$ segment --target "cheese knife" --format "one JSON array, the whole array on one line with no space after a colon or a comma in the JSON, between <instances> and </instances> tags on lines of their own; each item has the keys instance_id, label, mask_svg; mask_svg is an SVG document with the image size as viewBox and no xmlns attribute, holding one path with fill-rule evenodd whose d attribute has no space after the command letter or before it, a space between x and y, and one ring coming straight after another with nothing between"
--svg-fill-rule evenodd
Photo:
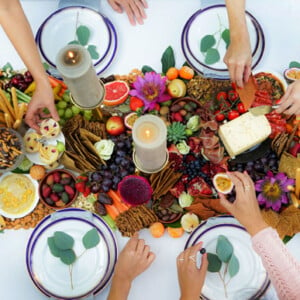
<instances>
[{"instance_id":1,"label":"cheese knife","mask_svg":"<svg viewBox=\"0 0 300 300\"><path fill-rule=\"evenodd\" d=\"M252 107L254 108L249 108L249 113L250 111L253 115L257 116L259 115L263 115L267 114L271 112L279 107L279 105L260 105L262 106Z\"/></svg>"}]
</instances>

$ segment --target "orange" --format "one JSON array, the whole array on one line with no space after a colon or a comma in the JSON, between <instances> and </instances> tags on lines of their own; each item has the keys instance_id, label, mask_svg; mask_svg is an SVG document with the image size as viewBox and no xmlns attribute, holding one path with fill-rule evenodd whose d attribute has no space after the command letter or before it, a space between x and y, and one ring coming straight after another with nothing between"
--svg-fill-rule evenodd
<instances>
[{"instance_id":1,"label":"orange","mask_svg":"<svg viewBox=\"0 0 300 300\"><path fill-rule=\"evenodd\" d=\"M182 66L180 70L179 71L179 75L181 78L189 80L193 78L195 73L193 69L187 66Z\"/></svg>"},{"instance_id":2,"label":"orange","mask_svg":"<svg viewBox=\"0 0 300 300\"><path fill-rule=\"evenodd\" d=\"M170 80L176 79L178 77L179 73L178 69L174 67L170 67L166 73L167 78Z\"/></svg>"},{"instance_id":3,"label":"orange","mask_svg":"<svg viewBox=\"0 0 300 300\"><path fill-rule=\"evenodd\" d=\"M127 99L129 92L129 88L128 84L124 81L120 80L114 80L116 81L109 82L105 84L104 83L105 91L105 97L103 101L103 104L107 106L111 106L118 105L122 103Z\"/></svg>"},{"instance_id":4,"label":"orange","mask_svg":"<svg viewBox=\"0 0 300 300\"><path fill-rule=\"evenodd\" d=\"M182 236L184 233L184 229L181 227L176 228L168 227L167 226L167 231L170 236L174 238L178 238Z\"/></svg>"},{"instance_id":5,"label":"orange","mask_svg":"<svg viewBox=\"0 0 300 300\"><path fill-rule=\"evenodd\" d=\"M165 229L163 224L160 222L154 222L154 223L150 225L149 229L152 236L156 238L157 238L161 237L164 233Z\"/></svg>"}]
</instances>

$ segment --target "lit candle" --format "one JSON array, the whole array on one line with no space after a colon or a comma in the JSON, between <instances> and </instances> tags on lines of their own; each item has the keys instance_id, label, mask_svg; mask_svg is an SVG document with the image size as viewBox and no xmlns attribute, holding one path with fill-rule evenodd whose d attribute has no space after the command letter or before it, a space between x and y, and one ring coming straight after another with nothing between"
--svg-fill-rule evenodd
<instances>
[{"instance_id":1,"label":"lit candle","mask_svg":"<svg viewBox=\"0 0 300 300\"><path fill-rule=\"evenodd\" d=\"M162 168L163 168L167 160L167 129L165 124L159 117L152 115L145 115L140 117L135 121L132 132L135 150L134 157L135 162L138 169L147 173L151 173L158 172Z\"/></svg>"},{"instance_id":2,"label":"lit candle","mask_svg":"<svg viewBox=\"0 0 300 300\"><path fill-rule=\"evenodd\" d=\"M105 95L103 83L99 79L93 67L92 61L89 53L83 46L71 44L73 45L68 45L60 50L56 58L56 62L57 68L67 85L72 97L73 102L82 109L93 109L101 104Z\"/></svg>"}]
</instances>

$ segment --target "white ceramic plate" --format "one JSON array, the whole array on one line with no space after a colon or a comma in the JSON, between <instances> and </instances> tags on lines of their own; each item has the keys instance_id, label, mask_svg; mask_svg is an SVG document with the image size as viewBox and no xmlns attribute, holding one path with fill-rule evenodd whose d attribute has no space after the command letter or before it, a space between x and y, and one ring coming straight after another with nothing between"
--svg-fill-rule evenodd
<instances>
[{"instance_id":1,"label":"white ceramic plate","mask_svg":"<svg viewBox=\"0 0 300 300\"><path fill-rule=\"evenodd\" d=\"M57 141L59 141L65 144L65 139L64 135L61 131L57 136L52 138L48 138L42 137L42 141L44 145L52 145L56 146L57 145ZM40 157L39 152L29 153L30 152L25 152L26 157L31 161L36 164L41 165L48 165L42 161L41 161ZM35 130L31 128L29 128L25 134L32 132L35 132Z\"/></svg>"},{"instance_id":2,"label":"white ceramic plate","mask_svg":"<svg viewBox=\"0 0 300 300\"><path fill-rule=\"evenodd\" d=\"M227 286L227 292L228 298L226 298L222 281L221 281L218 273L207 272L205 283L202 292L203 299L218 300L256 299L263 295L269 285L267 274L262 264L260 257L253 250L250 236L243 227L233 224L218 224L205 229L203 226L199 226L192 234L192 235L187 241L185 248L189 247L201 241L207 252L216 253L216 245L219 234L227 237L234 247L234 253L238 258L240 266L239 272L232 278Z\"/></svg>"},{"instance_id":3,"label":"white ceramic plate","mask_svg":"<svg viewBox=\"0 0 300 300\"><path fill-rule=\"evenodd\" d=\"M8 176L13 175L24 176L28 178L30 180L34 187L34 193L35 191L34 199L32 203L28 208L28 209L22 212L17 214L13 214L9 213L4 210L0 208L0 215L4 216L5 217L13 219L17 218L21 218L27 215L33 211L37 204L39 200L38 186L39 186L37 181L31 178L31 176L27 174L17 174L10 172L8 172L6 173L0 177L0 182ZM1 204L0 202L0 206L1 208Z\"/></svg>"}]
</instances>

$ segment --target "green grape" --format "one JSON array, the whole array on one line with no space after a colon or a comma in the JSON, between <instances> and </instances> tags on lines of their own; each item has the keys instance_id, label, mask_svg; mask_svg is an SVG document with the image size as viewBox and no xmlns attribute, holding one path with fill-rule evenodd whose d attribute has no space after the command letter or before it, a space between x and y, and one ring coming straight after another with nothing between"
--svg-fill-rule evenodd
<instances>
[{"instance_id":1,"label":"green grape","mask_svg":"<svg viewBox=\"0 0 300 300\"><path fill-rule=\"evenodd\" d=\"M66 121L65 119L60 119L58 122L61 127L63 127L65 125Z\"/></svg>"},{"instance_id":2,"label":"green grape","mask_svg":"<svg viewBox=\"0 0 300 300\"><path fill-rule=\"evenodd\" d=\"M86 120L91 120L92 116L92 111L90 110L84 110L83 115Z\"/></svg>"},{"instance_id":3,"label":"green grape","mask_svg":"<svg viewBox=\"0 0 300 300\"><path fill-rule=\"evenodd\" d=\"M67 108L65 111L64 115L65 119L70 119L73 115L72 109L71 108Z\"/></svg>"},{"instance_id":4,"label":"green grape","mask_svg":"<svg viewBox=\"0 0 300 300\"><path fill-rule=\"evenodd\" d=\"M64 109L59 109L57 110L59 117L64 117L65 111Z\"/></svg>"},{"instance_id":5,"label":"green grape","mask_svg":"<svg viewBox=\"0 0 300 300\"><path fill-rule=\"evenodd\" d=\"M59 101L56 105L57 107L62 109L67 107L68 106L67 102L63 101Z\"/></svg>"},{"instance_id":6,"label":"green grape","mask_svg":"<svg viewBox=\"0 0 300 300\"><path fill-rule=\"evenodd\" d=\"M63 101L68 102L70 102L71 98L70 100L70 96L69 91L67 91L63 94L62 99L63 97Z\"/></svg>"},{"instance_id":7,"label":"green grape","mask_svg":"<svg viewBox=\"0 0 300 300\"><path fill-rule=\"evenodd\" d=\"M76 115L80 113L81 111L82 110L78 107L74 105L71 107L71 108L74 115Z\"/></svg>"}]
</instances>

